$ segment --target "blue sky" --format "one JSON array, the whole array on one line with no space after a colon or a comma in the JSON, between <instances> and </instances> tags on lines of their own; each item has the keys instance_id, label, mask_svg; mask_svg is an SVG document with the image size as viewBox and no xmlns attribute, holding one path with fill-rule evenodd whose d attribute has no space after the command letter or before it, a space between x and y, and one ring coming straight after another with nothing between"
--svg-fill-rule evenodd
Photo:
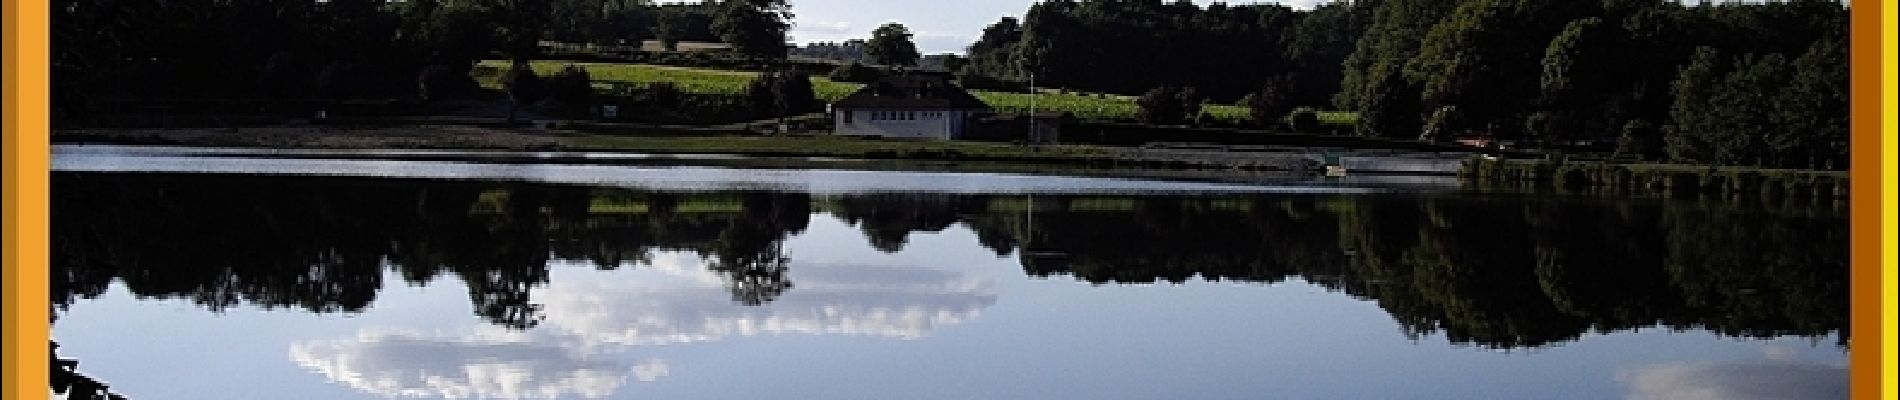
<instances>
[{"instance_id":1,"label":"blue sky","mask_svg":"<svg viewBox=\"0 0 1900 400\"><path fill-rule=\"evenodd\" d=\"M818 41L839 41L855 38L868 38L870 31L883 23L893 21L905 24L915 35L914 40L922 53L960 52L978 36L983 28L1004 16L1021 16L1035 0L791 0L795 25L791 32L792 40L800 44ZM1284 4L1300 9L1308 9L1327 0L1281 0L1277 1L1227 1L1231 4L1272 3ZM1197 4L1206 5L1215 1L1195 0Z\"/></svg>"}]
</instances>

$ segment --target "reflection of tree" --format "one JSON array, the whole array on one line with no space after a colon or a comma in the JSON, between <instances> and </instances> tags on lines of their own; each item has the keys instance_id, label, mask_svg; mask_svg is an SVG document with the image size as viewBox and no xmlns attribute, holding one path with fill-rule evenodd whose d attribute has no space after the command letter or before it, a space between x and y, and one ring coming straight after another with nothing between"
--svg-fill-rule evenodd
<instances>
[{"instance_id":1,"label":"reflection of tree","mask_svg":"<svg viewBox=\"0 0 1900 400\"><path fill-rule=\"evenodd\" d=\"M848 196L829 200L831 213L846 223L857 225L864 233L872 247L885 252L896 252L903 249L911 232L939 232L958 222L961 214L981 207L981 202L974 197L942 194L872 194L859 196Z\"/></svg>"},{"instance_id":2,"label":"reflection of tree","mask_svg":"<svg viewBox=\"0 0 1900 400\"><path fill-rule=\"evenodd\" d=\"M452 275L466 283L475 314L496 324L524 328L541 319L530 292L546 282L550 259L588 260L605 269L643 260L655 249L694 251L706 256L731 279L738 300L754 304L770 301L792 285L783 278L786 258L777 242L804 228L810 212L810 198L802 195L762 194L668 196L564 186L314 178L62 174L55 177L53 304L62 309L79 297L96 297L116 278L138 297L187 298L214 311L245 303L268 307L295 307L314 312L353 312L367 308L381 288L384 265L411 284L426 284L442 274Z\"/></svg>"},{"instance_id":3,"label":"reflection of tree","mask_svg":"<svg viewBox=\"0 0 1900 400\"><path fill-rule=\"evenodd\" d=\"M71 359L62 359L58 357L57 350L59 346L57 342L51 342L51 366L49 378L50 388L53 393L61 395L70 400L122 400L126 398L110 391L108 385L78 372L78 361Z\"/></svg>"},{"instance_id":4,"label":"reflection of tree","mask_svg":"<svg viewBox=\"0 0 1900 400\"><path fill-rule=\"evenodd\" d=\"M550 259L585 260L604 270L647 259L656 250L692 251L707 260L739 304L767 304L791 288L784 238L805 229L815 208L857 226L875 248L900 251L912 232L942 230L960 223L972 229L981 245L999 255L1016 254L1027 274L1039 277L1067 275L1093 283L1181 282L1192 279L1278 282L1294 277L1378 303L1410 336L1439 333L1456 342L1499 347L1541 346L1574 339L1588 332L1645 328L1706 329L1735 336L1845 335L1845 224L1838 212L1770 212L1751 206L1478 197L1307 196L1236 197L1010 197L925 194L842 196L814 202L806 195L764 193L670 194L540 185L343 179L65 174L55 176L53 302L62 308L78 297L97 296L115 278L140 297L185 298L215 310L241 303L329 312L362 310L375 298L384 264L413 285L450 274L466 283L475 314L500 325L528 328L541 318L531 290L546 283Z\"/></svg>"},{"instance_id":5,"label":"reflection of tree","mask_svg":"<svg viewBox=\"0 0 1900 400\"><path fill-rule=\"evenodd\" d=\"M1634 329L1661 324L1676 329L1704 328L1731 335L1761 336L1845 334L1845 225L1838 215L1768 214L1746 206L1700 206L1589 202L1555 199L1331 197L1289 197L1280 198L1196 199L1160 198L1123 199L1123 207L1101 207L1114 199L1052 198L1009 212L992 212L965 220L979 233L1014 236L993 241L1021 244L1024 270L1035 277L1066 273L1093 283L1180 282L1190 278L1274 282L1294 276L1379 303L1411 336L1442 332L1451 341L1499 347L1541 346L1571 340L1587 332Z\"/></svg>"}]
</instances>

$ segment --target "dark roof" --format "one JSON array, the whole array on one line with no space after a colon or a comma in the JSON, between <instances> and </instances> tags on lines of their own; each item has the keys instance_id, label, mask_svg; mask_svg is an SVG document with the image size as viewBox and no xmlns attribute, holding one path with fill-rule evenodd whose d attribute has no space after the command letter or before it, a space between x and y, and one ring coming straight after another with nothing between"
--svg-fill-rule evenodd
<instances>
[{"instance_id":1,"label":"dark roof","mask_svg":"<svg viewBox=\"0 0 1900 400\"><path fill-rule=\"evenodd\" d=\"M833 108L874 109L989 109L989 106L963 89L943 78L931 76L895 76L881 79L874 83L868 84L856 92L834 103Z\"/></svg>"}]
</instances>

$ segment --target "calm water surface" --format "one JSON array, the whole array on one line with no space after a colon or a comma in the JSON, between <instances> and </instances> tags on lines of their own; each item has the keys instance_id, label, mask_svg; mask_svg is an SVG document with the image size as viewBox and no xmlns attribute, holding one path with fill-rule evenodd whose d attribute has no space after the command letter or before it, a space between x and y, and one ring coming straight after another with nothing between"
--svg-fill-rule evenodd
<instances>
[{"instance_id":1,"label":"calm water surface","mask_svg":"<svg viewBox=\"0 0 1900 400\"><path fill-rule=\"evenodd\" d=\"M55 153L53 337L81 372L134 399L379 398L1477 398L1841 398L1846 389L1846 221L1838 211L1715 204L1299 186L1262 186L1018 175L525 165L180 154Z\"/></svg>"}]
</instances>

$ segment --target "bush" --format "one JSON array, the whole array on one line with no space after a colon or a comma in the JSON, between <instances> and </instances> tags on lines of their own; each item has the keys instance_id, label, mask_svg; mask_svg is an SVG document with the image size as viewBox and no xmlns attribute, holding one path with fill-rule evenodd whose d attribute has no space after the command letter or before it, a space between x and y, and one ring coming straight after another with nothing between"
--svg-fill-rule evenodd
<instances>
[{"instance_id":1,"label":"bush","mask_svg":"<svg viewBox=\"0 0 1900 400\"><path fill-rule=\"evenodd\" d=\"M503 76L502 84L512 103L508 119L511 122L515 120L515 113L522 105L530 105L538 102L545 93L544 85L540 78L526 62L514 64Z\"/></svg>"},{"instance_id":2,"label":"bush","mask_svg":"<svg viewBox=\"0 0 1900 400\"><path fill-rule=\"evenodd\" d=\"M678 108L681 104L683 96L683 92L674 84L670 82L656 82L647 86L642 101L652 107L666 109Z\"/></svg>"},{"instance_id":3,"label":"bush","mask_svg":"<svg viewBox=\"0 0 1900 400\"><path fill-rule=\"evenodd\" d=\"M267 98L295 98L307 95L312 80L308 68L300 58L288 52L279 52L272 55L266 64L259 78L259 94Z\"/></svg>"},{"instance_id":4,"label":"bush","mask_svg":"<svg viewBox=\"0 0 1900 400\"><path fill-rule=\"evenodd\" d=\"M1291 110L1291 107L1287 91L1283 88L1288 85L1279 80L1273 80L1262 87L1259 91L1249 94L1243 101L1243 105L1249 108L1250 117L1258 124L1263 127L1272 127L1283 120Z\"/></svg>"},{"instance_id":5,"label":"bush","mask_svg":"<svg viewBox=\"0 0 1900 400\"><path fill-rule=\"evenodd\" d=\"M749 109L759 114L772 116L793 115L816 110L821 108L810 83L809 75L799 71L762 72L748 84L745 95Z\"/></svg>"},{"instance_id":6,"label":"bush","mask_svg":"<svg viewBox=\"0 0 1900 400\"><path fill-rule=\"evenodd\" d=\"M1302 107L1294 110L1288 114L1285 120L1288 127L1295 133L1310 133L1318 129L1319 122L1317 111L1311 108Z\"/></svg>"},{"instance_id":7,"label":"bush","mask_svg":"<svg viewBox=\"0 0 1900 400\"><path fill-rule=\"evenodd\" d=\"M1455 106L1444 106L1435 110L1427 120L1419 140L1439 142L1455 139L1457 135L1464 127L1464 119L1461 111Z\"/></svg>"},{"instance_id":8,"label":"bush","mask_svg":"<svg viewBox=\"0 0 1900 400\"><path fill-rule=\"evenodd\" d=\"M1661 130L1647 121L1638 119L1627 122L1618 138L1615 156L1630 156L1640 159L1646 160L1658 158L1662 146L1661 139Z\"/></svg>"},{"instance_id":9,"label":"bush","mask_svg":"<svg viewBox=\"0 0 1900 400\"><path fill-rule=\"evenodd\" d=\"M592 79L586 70L576 65L568 64L548 82L548 96L569 112L584 115L588 112L591 105L593 96Z\"/></svg>"},{"instance_id":10,"label":"bush","mask_svg":"<svg viewBox=\"0 0 1900 400\"><path fill-rule=\"evenodd\" d=\"M856 62L852 62L836 68L828 74L828 78L833 81L838 82L870 83L879 80L883 74L875 68L869 67Z\"/></svg>"},{"instance_id":11,"label":"bush","mask_svg":"<svg viewBox=\"0 0 1900 400\"><path fill-rule=\"evenodd\" d=\"M349 99L361 95L363 87L362 83L364 78L360 72L360 69L350 62L332 62L318 73L316 80L319 96L327 99L338 100Z\"/></svg>"},{"instance_id":12,"label":"bush","mask_svg":"<svg viewBox=\"0 0 1900 400\"><path fill-rule=\"evenodd\" d=\"M1163 86L1149 91L1137 99L1138 113L1137 118L1144 123L1157 124L1181 124L1198 118L1201 114L1201 105L1203 100L1193 88L1181 88L1173 86Z\"/></svg>"},{"instance_id":13,"label":"bush","mask_svg":"<svg viewBox=\"0 0 1900 400\"><path fill-rule=\"evenodd\" d=\"M417 78L418 94L424 101L433 101L460 98L476 92L479 88L479 84L473 79L468 71L459 71L446 65L432 65L424 68Z\"/></svg>"}]
</instances>

